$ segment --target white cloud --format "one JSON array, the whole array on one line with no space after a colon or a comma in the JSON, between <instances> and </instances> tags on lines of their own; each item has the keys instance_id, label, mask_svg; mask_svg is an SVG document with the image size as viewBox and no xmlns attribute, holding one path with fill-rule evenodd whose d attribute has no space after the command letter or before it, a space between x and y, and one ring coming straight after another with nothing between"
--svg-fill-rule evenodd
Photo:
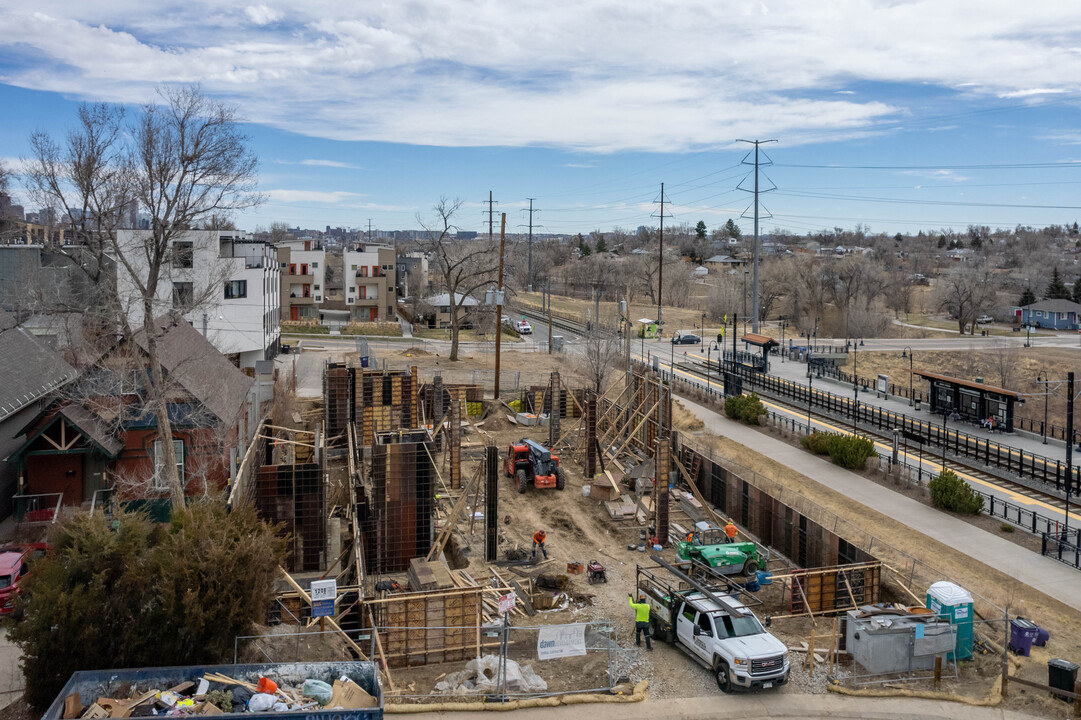
<instances>
[{"instance_id":1,"label":"white cloud","mask_svg":"<svg viewBox=\"0 0 1081 720\"><path fill-rule=\"evenodd\" d=\"M339 161L320 159L307 159L300 161L300 165L350 169L362 169L358 166Z\"/></svg>"},{"instance_id":2,"label":"white cloud","mask_svg":"<svg viewBox=\"0 0 1081 720\"><path fill-rule=\"evenodd\" d=\"M288 203L327 203L334 204L363 196L361 194L343 191L332 191L328 192L320 191L285 189L267 190L267 194L271 200Z\"/></svg>"},{"instance_id":3,"label":"white cloud","mask_svg":"<svg viewBox=\"0 0 1081 720\"><path fill-rule=\"evenodd\" d=\"M566 163L563 167L585 169L597 167L593 164L583 163Z\"/></svg>"},{"instance_id":4,"label":"white cloud","mask_svg":"<svg viewBox=\"0 0 1081 720\"><path fill-rule=\"evenodd\" d=\"M248 6L244 8L245 13L254 24L261 26L279 21L282 17L282 13L265 5L260 4L255 6Z\"/></svg>"},{"instance_id":5,"label":"white cloud","mask_svg":"<svg viewBox=\"0 0 1081 720\"><path fill-rule=\"evenodd\" d=\"M201 82L207 91L238 104L246 118L296 132L328 138L442 145L552 146L594 152L627 150L672 151L721 148L741 135L780 136L787 144L865 136L906 111L885 88L903 84L957 91L963 98L1029 101L1081 91L1081 4L1037 0L1038 9L1008 0L985 0L974 13L970 0L837 0L828 6L796 0L747 5L740 14L713 0L687 0L667 6L660 20L652 6L596 0L528 4L433 0L422 3L343 3L313 0L281 10L274 2L233 6L207 0L192 0L167 12L136 0L38 0L30 6L9 4L0 9L0 25L20 30L0 38L0 52L34 60L4 65L5 83L97 99L143 102L158 83Z\"/></svg>"},{"instance_id":6,"label":"white cloud","mask_svg":"<svg viewBox=\"0 0 1081 720\"><path fill-rule=\"evenodd\" d=\"M899 174L941 180L945 180L955 182L965 182L971 178L959 175L955 171L948 169L938 169L936 170L916 170L900 171Z\"/></svg>"}]
</instances>

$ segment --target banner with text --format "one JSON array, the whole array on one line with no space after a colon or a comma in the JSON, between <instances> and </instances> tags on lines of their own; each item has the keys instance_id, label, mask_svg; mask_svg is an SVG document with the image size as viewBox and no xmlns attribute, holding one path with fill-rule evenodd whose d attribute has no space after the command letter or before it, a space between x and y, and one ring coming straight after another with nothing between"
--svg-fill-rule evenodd
<instances>
[{"instance_id":1,"label":"banner with text","mask_svg":"<svg viewBox=\"0 0 1081 720\"><path fill-rule=\"evenodd\" d=\"M539 660L544 660L567 657L581 656L586 654L585 637L585 624L575 624L540 628L538 636L537 654Z\"/></svg>"}]
</instances>

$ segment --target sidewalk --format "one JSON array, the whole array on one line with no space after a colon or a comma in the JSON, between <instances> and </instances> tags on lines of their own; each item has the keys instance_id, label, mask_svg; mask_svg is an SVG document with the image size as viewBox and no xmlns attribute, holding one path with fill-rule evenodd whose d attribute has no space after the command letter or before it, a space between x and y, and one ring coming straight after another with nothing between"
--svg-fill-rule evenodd
<instances>
[{"instance_id":1,"label":"sidewalk","mask_svg":"<svg viewBox=\"0 0 1081 720\"><path fill-rule=\"evenodd\" d=\"M947 429L955 429L973 436L991 440L1031 454L1065 462L1066 458L1066 449L1063 442L1050 439L1045 446L1040 437L1018 431L1011 434L990 431L974 423L950 421L947 425ZM880 407L934 424L941 426L943 421L941 414L932 414L927 410L928 404L923 402L919 411L909 406L907 397L891 396L887 399L879 398L872 387L866 393L861 385L859 395L859 402L863 405ZM778 356L770 358L769 375L807 385L807 363L786 359L783 364ZM852 384L828 377L815 375L812 387L852 400L853 396ZM913 388L927 393L928 382L914 377ZM1075 447L1074 466L1081 465L1081 453ZM851 372L850 366L845 366L844 372Z\"/></svg>"},{"instance_id":2,"label":"sidewalk","mask_svg":"<svg viewBox=\"0 0 1081 720\"><path fill-rule=\"evenodd\" d=\"M706 429L729 438L787 466L797 469L802 474L858 503L877 511L988 566L993 567L1081 612L1081 596L1076 592L1081 583L1081 573L1055 560L1038 555L1029 550L841 468L828 461L752 428L732 421L702 406L681 398L680 402L705 423Z\"/></svg>"}]
</instances>

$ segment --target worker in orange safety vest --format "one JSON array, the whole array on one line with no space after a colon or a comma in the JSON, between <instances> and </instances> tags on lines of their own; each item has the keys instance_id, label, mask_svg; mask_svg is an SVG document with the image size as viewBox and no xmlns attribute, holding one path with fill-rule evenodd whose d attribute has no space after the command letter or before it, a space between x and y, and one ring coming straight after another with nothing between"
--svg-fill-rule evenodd
<instances>
[{"instance_id":1,"label":"worker in orange safety vest","mask_svg":"<svg viewBox=\"0 0 1081 720\"><path fill-rule=\"evenodd\" d=\"M738 531L733 521L730 519L726 525L724 529L725 533L727 537L727 543L734 543Z\"/></svg>"},{"instance_id":2,"label":"worker in orange safety vest","mask_svg":"<svg viewBox=\"0 0 1081 720\"><path fill-rule=\"evenodd\" d=\"M546 534L544 530L537 530L533 536L532 557L535 558L538 547L542 552L544 557L547 561L548 557L545 547Z\"/></svg>"}]
</instances>

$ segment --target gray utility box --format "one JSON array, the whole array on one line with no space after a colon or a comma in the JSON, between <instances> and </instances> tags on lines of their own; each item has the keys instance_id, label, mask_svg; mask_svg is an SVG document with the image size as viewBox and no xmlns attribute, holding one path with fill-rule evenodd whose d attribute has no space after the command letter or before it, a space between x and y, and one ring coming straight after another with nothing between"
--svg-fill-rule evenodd
<instances>
[{"instance_id":1,"label":"gray utility box","mask_svg":"<svg viewBox=\"0 0 1081 720\"><path fill-rule=\"evenodd\" d=\"M376 700L375 708L333 710L317 707L295 712L262 712L222 713L216 717L227 717L238 713L246 720L288 720L293 717L308 720L380 720L383 716L383 696L376 665L370 661L347 662L273 663L205 666L190 666L84 671L74 673L57 697L42 716L42 720L59 720L63 719L65 698L77 692L84 704L90 704L100 697L115 697L120 693L140 693L155 689L165 690L188 681L197 681L207 673L217 673L256 684L261 677L267 677L281 686L300 687L305 680L312 679L332 684L336 678L347 676ZM211 690L225 687L211 682Z\"/></svg>"},{"instance_id":2,"label":"gray utility box","mask_svg":"<svg viewBox=\"0 0 1081 720\"><path fill-rule=\"evenodd\" d=\"M934 668L934 656L952 651L955 643L955 628L933 615L912 615L866 606L847 613L846 648L867 674L901 673Z\"/></svg>"}]
</instances>

